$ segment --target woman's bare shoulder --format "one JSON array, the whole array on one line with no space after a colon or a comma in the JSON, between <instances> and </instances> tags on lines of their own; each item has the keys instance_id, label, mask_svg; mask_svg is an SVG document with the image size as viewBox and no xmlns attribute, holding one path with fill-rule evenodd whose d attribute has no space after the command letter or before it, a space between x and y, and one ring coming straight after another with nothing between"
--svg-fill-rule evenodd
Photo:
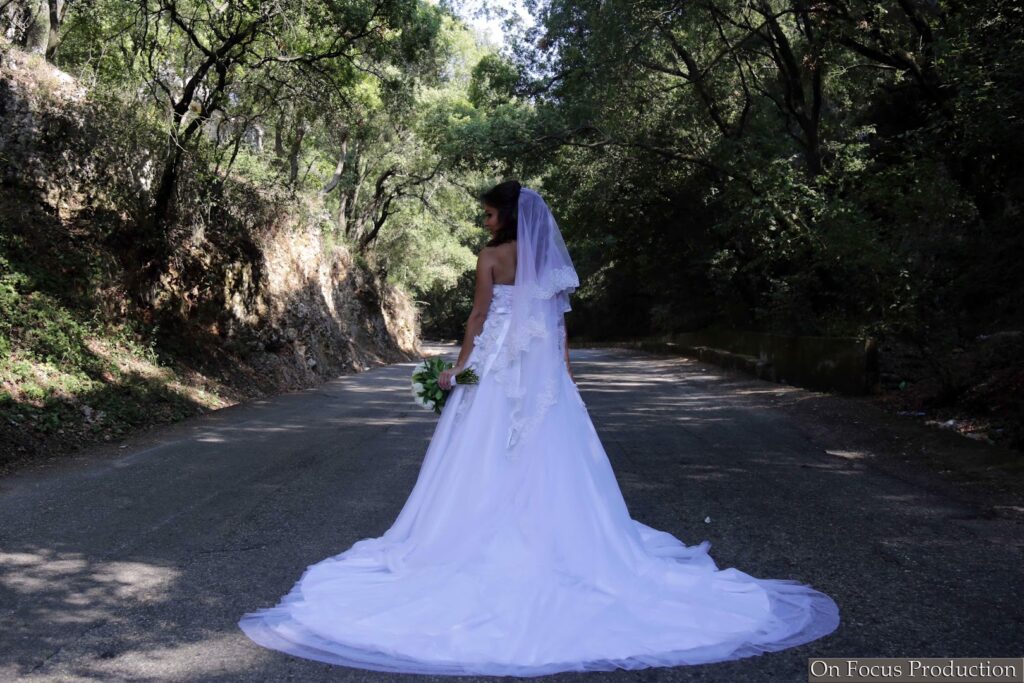
<instances>
[{"instance_id":1,"label":"woman's bare shoulder","mask_svg":"<svg viewBox=\"0 0 1024 683\"><path fill-rule=\"evenodd\" d=\"M479 257L484 257L485 255L489 258L505 258L510 254L514 254L516 250L516 243L513 241L495 245L482 247L478 254Z\"/></svg>"}]
</instances>

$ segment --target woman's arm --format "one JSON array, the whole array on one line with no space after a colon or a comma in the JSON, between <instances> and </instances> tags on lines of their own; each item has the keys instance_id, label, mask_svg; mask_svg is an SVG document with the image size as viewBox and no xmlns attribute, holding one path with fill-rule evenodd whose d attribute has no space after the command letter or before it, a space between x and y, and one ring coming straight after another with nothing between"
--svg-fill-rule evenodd
<instances>
[{"instance_id":1,"label":"woman's arm","mask_svg":"<svg viewBox=\"0 0 1024 683\"><path fill-rule=\"evenodd\" d=\"M485 248L478 257L476 273L476 283L473 308L467 321L463 343L457 361L452 369L442 372L439 378L439 386L443 389L451 389L451 377L464 369L473 350L476 336L480 334L487 316L493 294L493 278L491 253Z\"/></svg>"}]
</instances>

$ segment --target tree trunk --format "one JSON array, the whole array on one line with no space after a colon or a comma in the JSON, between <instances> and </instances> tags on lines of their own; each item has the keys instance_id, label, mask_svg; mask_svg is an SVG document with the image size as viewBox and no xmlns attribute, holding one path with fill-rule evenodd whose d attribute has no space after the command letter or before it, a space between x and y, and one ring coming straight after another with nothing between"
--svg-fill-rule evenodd
<instances>
[{"instance_id":1,"label":"tree trunk","mask_svg":"<svg viewBox=\"0 0 1024 683\"><path fill-rule=\"evenodd\" d=\"M301 151L301 146L306 130L305 122L301 116L298 119L294 136L292 140L288 154L289 168L289 177L288 181L289 185L294 186L297 182L299 170L299 158Z\"/></svg>"},{"instance_id":2,"label":"tree trunk","mask_svg":"<svg viewBox=\"0 0 1024 683\"><path fill-rule=\"evenodd\" d=\"M335 170L330 179L321 191L322 196L328 194L339 184L346 165L347 158L348 134L343 132L341 140L339 157Z\"/></svg>"},{"instance_id":3,"label":"tree trunk","mask_svg":"<svg viewBox=\"0 0 1024 683\"><path fill-rule=\"evenodd\" d=\"M67 5L64 0L48 0L49 27L47 45L45 54L48 62L55 63L57 50L61 42L60 31Z\"/></svg>"},{"instance_id":4,"label":"tree trunk","mask_svg":"<svg viewBox=\"0 0 1024 683\"><path fill-rule=\"evenodd\" d=\"M274 153L276 158L280 159L284 159L285 155L283 137L283 133L285 114L282 110L275 125L274 142Z\"/></svg>"},{"instance_id":5,"label":"tree trunk","mask_svg":"<svg viewBox=\"0 0 1024 683\"><path fill-rule=\"evenodd\" d=\"M19 0L9 9L11 26L8 32L10 39L23 51L35 54L46 54L50 30L50 13L48 4L43 0Z\"/></svg>"},{"instance_id":6,"label":"tree trunk","mask_svg":"<svg viewBox=\"0 0 1024 683\"><path fill-rule=\"evenodd\" d=\"M352 219L352 214L358 207L358 201L366 166L366 159L358 156L357 167L357 180L349 201L349 218ZM346 225L346 236L352 236L353 233L357 235L362 232L362 225L364 221L361 218L356 220L349 220ZM358 145L357 143L355 153L358 154Z\"/></svg>"},{"instance_id":7,"label":"tree trunk","mask_svg":"<svg viewBox=\"0 0 1024 683\"><path fill-rule=\"evenodd\" d=\"M179 142L176 136L172 133L169 137L169 155L165 161L152 206L149 224L145 241L160 240L163 235L163 229L166 222L177 181L178 173L181 162L181 152L178 146Z\"/></svg>"},{"instance_id":8,"label":"tree trunk","mask_svg":"<svg viewBox=\"0 0 1024 683\"><path fill-rule=\"evenodd\" d=\"M328 194L336 188L341 182L345 170L348 154L348 146L349 134L347 130L342 133L339 157L335 170L331 178L321 192L322 196ZM344 186L339 193L339 206L336 223L339 234L347 234L347 202L349 194Z\"/></svg>"}]
</instances>

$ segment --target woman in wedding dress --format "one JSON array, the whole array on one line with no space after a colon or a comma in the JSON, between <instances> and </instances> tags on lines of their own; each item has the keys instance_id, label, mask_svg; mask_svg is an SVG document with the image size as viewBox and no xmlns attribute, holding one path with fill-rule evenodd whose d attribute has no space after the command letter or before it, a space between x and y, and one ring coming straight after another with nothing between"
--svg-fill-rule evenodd
<instances>
[{"instance_id":1,"label":"woman in wedding dress","mask_svg":"<svg viewBox=\"0 0 1024 683\"><path fill-rule=\"evenodd\" d=\"M485 223L494 237L479 257L474 308L456 367L440 379L445 386L462 367L473 367L481 379L477 385L454 386L435 429L413 490L393 525L381 537L361 539L344 552L311 565L277 606L245 614L238 625L257 644L304 658L370 670L413 673L533 676L558 672L625 669L696 664L736 659L796 646L830 634L839 624L838 608L832 598L794 580L756 578L735 568L719 569L708 553L708 540L693 546L631 518L605 452L570 372L564 327L569 295L580 284L556 223L541 195L510 180L484 194Z\"/></svg>"}]
</instances>

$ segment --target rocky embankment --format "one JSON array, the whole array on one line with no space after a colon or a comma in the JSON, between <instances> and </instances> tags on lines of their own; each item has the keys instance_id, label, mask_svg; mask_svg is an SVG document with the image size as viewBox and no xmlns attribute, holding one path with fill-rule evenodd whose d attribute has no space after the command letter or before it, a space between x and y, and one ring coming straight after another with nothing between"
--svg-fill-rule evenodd
<instances>
[{"instance_id":1,"label":"rocky embankment","mask_svg":"<svg viewBox=\"0 0 1024 683\"><path fill-rule=\"evenodd\" d=\"M97 95L40 58L0 46L0 469L143 428L264 394L313 385L337 374L413 358L419 352L417 312L409 295L385 282L365 261L333 241L324 209L317 199L253 185L236 174L227 177L207 160L190 156L182 169L173 214L165 234L167 255L143 292L138 290L139 237L158 175L163 131L113 97Z\"/></svg>"}]
</instances>

